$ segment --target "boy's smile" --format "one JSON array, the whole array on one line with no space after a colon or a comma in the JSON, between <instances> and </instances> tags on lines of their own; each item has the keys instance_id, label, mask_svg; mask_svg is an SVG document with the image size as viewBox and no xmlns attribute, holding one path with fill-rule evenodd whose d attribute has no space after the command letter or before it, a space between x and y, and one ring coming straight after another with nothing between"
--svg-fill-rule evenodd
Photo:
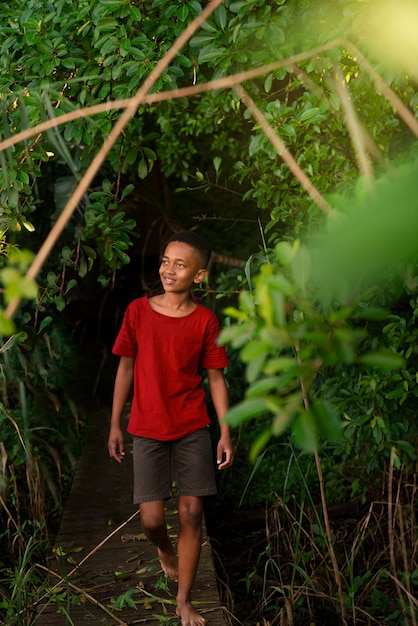
<instances>
[{"instance_id":1,"label":"boy's smile","mask_svg":"<svg viewBox=\"0 0 418 626\"><path fill-rule=\"evenodd\" d=\"M177 292L181 293L190 291L193 283L198 284L205 278L207 272L202 267L202 261L197 251L192 247L187 244L179 242L170 242L165 249L164 254L162 258L159 272L161 281L165 291Z\"/></svg>"}]
</instances>

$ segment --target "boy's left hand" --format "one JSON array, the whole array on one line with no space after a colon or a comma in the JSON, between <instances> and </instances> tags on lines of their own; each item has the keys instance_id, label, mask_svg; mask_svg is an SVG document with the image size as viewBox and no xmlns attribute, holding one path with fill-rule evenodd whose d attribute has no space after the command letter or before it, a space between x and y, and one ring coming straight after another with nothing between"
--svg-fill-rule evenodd
<instances>
[{"instance_id":1,"label":"boy's left hand","mask_svg":"<svg viewBox=\"0 0 418 626\"><path fill-rule=\"evenodd\" d=\"M217 466L219 470L223 470L232 465L233 461L234 454L234 450L231 439L228 437L221 437L218 443L217 448Z\"/></svg>"}]
</instances>

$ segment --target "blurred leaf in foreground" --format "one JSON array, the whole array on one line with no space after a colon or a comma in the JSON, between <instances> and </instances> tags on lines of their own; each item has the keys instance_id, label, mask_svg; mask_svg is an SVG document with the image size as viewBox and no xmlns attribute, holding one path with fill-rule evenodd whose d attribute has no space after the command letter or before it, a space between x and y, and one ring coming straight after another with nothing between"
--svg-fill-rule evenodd
<instances>
[{"instance_id":1,"label":"blurred leaf in foreground","mask_svg":"<svg viewBox=\"0 0 418 626\"><path fill-rule=\"evenodd\" d=\"M418 257L417 237L418 233L418 168L417 163L400 167L395 174L387 175L378 180L370 192L359 194L345 214L336 222L330 224L327 232L316 240L312 254L312 277L318 286L321 300L326 303L334 299L343 303L359 288L374 286L383 280L388 270L404 264L417 261Z\"/></svg>"}]
</instances>

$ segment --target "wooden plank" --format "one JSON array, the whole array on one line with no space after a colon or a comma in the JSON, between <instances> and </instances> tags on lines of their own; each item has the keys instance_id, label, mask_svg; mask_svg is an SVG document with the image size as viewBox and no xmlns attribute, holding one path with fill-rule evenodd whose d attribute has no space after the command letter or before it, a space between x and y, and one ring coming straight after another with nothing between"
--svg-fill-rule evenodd
<instances>
[{"instance_id":1,"label":"wooden plank","mask_svg":"<svg viewBox=\"0 0 418 626\"><path fill-rule=\"evenodd\" d=\"M140 521L132 501L132 470L131 449L121 465L110 460L107 453L107 419L103 414L97 413L86 447L77 467L70 495L68 499L55 545L55 553L51 558L49 566L62 579L59 588L67 614L48 598L44 600L36 623L40 626L65 626L72 623L76 626L92 623L107 625L134 624L160 625L165 618L176 624L175 607L176 584L170 581L162 574L155 547L146 540L138 540ZM204 524L204 538L198 572L193 593L193 600L198 610L202 612L211 626L226 626L225 611L220 602L210 544ZM167 506L167 517L174 543L177 537L176 500L172 499ZM115 599L124 597L135 601L136 609L123 602L120 611L113 610ZM68 603L65 597L68 583L73 586ZM61 579L52 575L51 584Z\"/></svg>"}]
</instances>

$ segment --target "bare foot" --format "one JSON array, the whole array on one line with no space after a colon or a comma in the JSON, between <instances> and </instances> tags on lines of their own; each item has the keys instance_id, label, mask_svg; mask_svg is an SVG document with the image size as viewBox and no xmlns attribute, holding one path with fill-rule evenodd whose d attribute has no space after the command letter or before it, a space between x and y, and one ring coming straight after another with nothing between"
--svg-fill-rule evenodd
<instances>
[{"instance_id":1,"label":"bare foot","mask_svg":"<svg viewBox=\"0 0 418 626\"><path fill-rule=\"evenodd\" d=\"M178 581L178 561L177 556L174 550L167 552L158 549L158 555L160 560L161 566L165 574L172 580L176 582Z\"/></svg>"},{"instance_id":2,"label":"bare foot","mask_svg":"<svg viewBox=\"0 0 418 626\"><path fill-rule=\"evenodd\" d=\"M177 603L176 615L181 618L181 626L204 626L206 623L206 619L202 616L195 610L190 602L187 602L181 605Z\"/></svg>"}]
</instances>

